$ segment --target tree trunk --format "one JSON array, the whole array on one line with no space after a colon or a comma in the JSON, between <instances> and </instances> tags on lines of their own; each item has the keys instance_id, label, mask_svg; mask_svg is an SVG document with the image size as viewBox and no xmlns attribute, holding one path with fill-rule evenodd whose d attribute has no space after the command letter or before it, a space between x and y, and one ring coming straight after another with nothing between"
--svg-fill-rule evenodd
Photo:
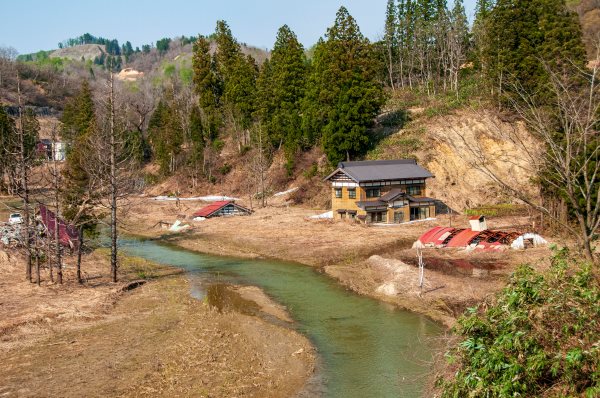
<instances>
[{"instance_id":1,"label":"tree trunk","mask_svg":"<svg viewBox=\"0 0 600 398\"><path fill-rule=\"evenodd\" d=\"M80 285L82 283L81 270L82 253L83 241L83 226L79 226L79 241L77 251L77 262L76 266L77 280Z\"/></svg>"},{"instance_id":2,"label":"tree trunk","mask_svg":"<svg viewBox=\"0 0 600 398\"><path fill-rule=\"evenodd\" d=\"M58 213L55 216L55 229L54 233L55 233L54 239L55 249L56 264L57 270L57 281L60 285L63 283L62 274L62 258L61 254L60 233L59 234L60 225L58 219Z\"/></svg>"},{"instance_id":3,"label":"tree trunk","mask_svg":"<svg viewBox=\"0 0 600 398\"><path fill-rule=\"evenodd\" d=\"M117 253L118 248L117 243L118 238L117 225L117 187L116 174L117 170L115 129L114 100L114 78L113 73L111 70L109 83L110 93L109 103L110 135L110 200L111 218L110 222L111 236L111 271L112 281L116 283L117 279L118 258Z\"/></svg>"},{"instance_id":4,"label":"tree trunk","mask_svg":"<svg viewBox=\"0 0 600 398\"><path fill-rule=\"evenodd\" d=\"M63 284L62 259L61 251L60 234L60 224L59 220L60 212L60 207L59 188L60 184L57 163L54 155L53 157L54 191L54 199L56 208L55 219L55 242L57 274L57 280L59 284ZM54 142L54 136L53 139Z\"/></svg>"},{"instance_id":5,"label":"tree trunk","mask_svg":"<svg viewBox=\"0 0 600 398\"><path fill-rule=\"evenodd\" d=\"M17 90L18 96L19 128L19 145L20 157L19 155L21 185L24 215L26 259L26 279L30 282L32 282L32 270L31 247L30 205L29 200L28 174L25 150L25 144L22 103L20 85L20 77L17 71Z\"/></svg>"}]
</instances>

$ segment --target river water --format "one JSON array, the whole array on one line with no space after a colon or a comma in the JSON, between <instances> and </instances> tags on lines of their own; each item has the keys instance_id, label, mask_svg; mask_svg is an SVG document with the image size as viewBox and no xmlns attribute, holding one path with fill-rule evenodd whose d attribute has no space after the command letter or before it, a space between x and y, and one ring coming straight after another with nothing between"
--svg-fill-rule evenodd
<instances>
[{"instance_id":1,"label":"river water","mask_svg":"<svg viewBox=\"0 0 600 398\"><path fill-rule=\"evenodd\" d=\"M155 262L183 268L188 271L194 292L201 295L207 285L214 282L253 285L260 287L277 302L286 306L295 322L292 327L309 338L317 349L319 360L317 371L301 396L352 397L419 397L427 380L435 338L442 333L441 327L425 317L397 309L390 305L347 291L333 280L310 267L297 264L266 260L248 260L199 254L152 240L126 238L121 241L126 254L142 257Z\"/></svg>"}]
</instances>

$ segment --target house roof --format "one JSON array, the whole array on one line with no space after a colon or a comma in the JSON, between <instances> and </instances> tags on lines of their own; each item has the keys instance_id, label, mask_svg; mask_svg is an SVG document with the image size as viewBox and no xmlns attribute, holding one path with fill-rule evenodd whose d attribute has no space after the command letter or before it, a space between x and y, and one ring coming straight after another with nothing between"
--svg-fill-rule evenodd
<instances>
[{"instance_id":1,"label":"house roof","mask_svg":"<svg viewBox=\"0 0 600 398\"><path fill-rule=\"evenodd\" d=\"M419 197L407 196L408 200L411 202L421 203L426 202L432 202L436 201L436 199L428 197Z\"/></svg>"},{"instance_id":2,"label":"house roof","mask_svg":"<svg viewBox=\"0 0 600 398\"><path fill-rule=\"evenodd\" d=\"M251 213L253 211L240 205L231 200L227 201L217 201L193 213L192 217L196 218L197 217L209 217L224 207L230 204L236 208L244 212Z\"/></svg>"},{"instance_id":3,"label":"house roof","mask_svg":"<svg viewBox=\"0 0 600 398\"><path fill-rule=\"evenodd\" d=\"M234 202L231 201L217 201L197 211L193 214L193 217L207 217L219 210L227 205Z\"/></svg>"},{"instance_id":4,"label":"house roof","mask_svg":"<svg viewBox=\"0 0 600 398\"><path fill-rule=\"evenodd\" d=\"M391 189L390 191L383 195L379 198L381 201L389 202L394 200L400 196L404 196L405 194L403 190L396 188L395 189Z\"/></svg>"},{"instance_id":5,"label":"house roof","mask_svg":"<svg viewBox=\"0 0 600 398\"><path fill-rule=\"evenodd\" d=\"M324 180L329 179L339 172L341 172L345 174L357 183L373 181L401 180L406 179L421 179L434 177L429 171L418 165L414 159L402 159L398 160L357 161L349 162L340 162L337 169Z\"/></svg>"},{"instance_id":6,"label":"house roof","mask_svg":"<svg viewBox=\"0 0 600 398\"><path fill-rule=\"evenodd\" d=\"M369 201L357 201L356 204L359 207L365 209L363 208L374 207L387 207L387 203L379 200L373 200Z\"/></svg>"}]
</instances>

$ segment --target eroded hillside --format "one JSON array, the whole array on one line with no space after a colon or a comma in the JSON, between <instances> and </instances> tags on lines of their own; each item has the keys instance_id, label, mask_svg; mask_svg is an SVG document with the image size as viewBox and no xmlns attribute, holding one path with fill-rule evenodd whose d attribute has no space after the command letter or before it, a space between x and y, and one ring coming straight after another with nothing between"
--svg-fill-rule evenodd
<instances>
[{"instance_id":1,"label":"eroded hillside","mask_svg":"<svg viewBox=\"0 0 600 398\"><path fill-rule=\"evenodd\" d=\"M532 154L523 153L524 144L535 149L535 142L521 122L502 120L492 111L461 109L447 115L430 118L416 114L413 121L403 128L384 139L372 153L371 157L387 159L403 157L414 157L434 174L435 178L428 185L428 195L441 200L453 209L459 211L477 206L510 202L511 198L507 196L489 174L484 172L478 166L483 164L500 179L508 181L534 196L537 191L531 175L526 171L530 169L526 159ZM521 142L515 142L514 136L520 137Z\"/></svg>"}]
</instances>

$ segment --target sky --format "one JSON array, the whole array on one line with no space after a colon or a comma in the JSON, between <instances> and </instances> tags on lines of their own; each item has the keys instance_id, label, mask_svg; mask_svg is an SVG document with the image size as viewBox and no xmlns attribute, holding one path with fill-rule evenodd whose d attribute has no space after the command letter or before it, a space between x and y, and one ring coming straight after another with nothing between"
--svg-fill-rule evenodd
<instances>
[{"instance_id":1,"label":"sky","mask_svg":"<svg viewBox=\"0 0 600 398\"><path fill-rule=\"evenodd\" d=\"M116 38L121 43L130 40L134 47L154 42L163 37L187 36L213 33L217 19L226 19L237 41L263 48L272 48L279 27L286 23L296 33L300 41L307 47L313 45L333 23L337 9L343 4L357 21L363 34L371 40L379 39L382 34L387 0L303 0L299 1L275 0L135 0L50 0L0 0L0 14L13 14L13 18L3 18L0 28L0 46L12 46L21 54L57 48L58 42L87 33L111 39ZM465 0L465 7L470 20L473 13L475 0Z\"/></svg>"}]
</instances>

